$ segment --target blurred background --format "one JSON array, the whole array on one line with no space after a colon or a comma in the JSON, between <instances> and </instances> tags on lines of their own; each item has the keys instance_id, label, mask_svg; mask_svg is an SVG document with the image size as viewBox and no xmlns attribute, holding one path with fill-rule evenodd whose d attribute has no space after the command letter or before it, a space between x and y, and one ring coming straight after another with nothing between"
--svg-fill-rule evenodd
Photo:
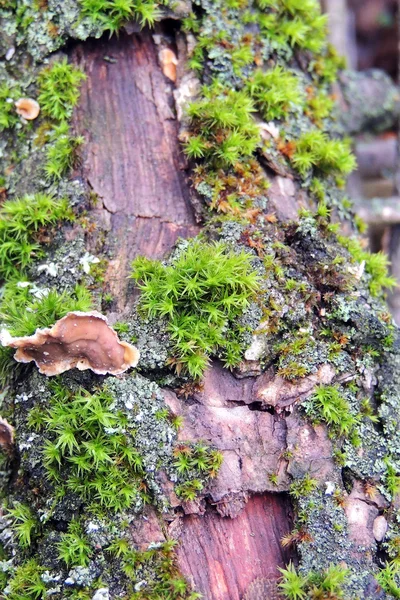
<instances>
[{"instance_id":1,"label":"blurred background","mask_svg":"<svg viewBox=\"0 0 400 600\"><path fill-rule=\"evenodd\" d=\"M359 168L350 178L348 191L359 213L368 224L368 231L370 246L373 251L383 250L389 255L392 265L390 269L400 283L400 175L399 152L399 120L396 116L391 122L378 124L375 132L371 131L357 135L355 141L355 152L357 156ZM399 45L399 0L321 0L323 9L328 15L330 41L342 55L346 57L348 68L360 71L379 69L389 75L397 86L399 79L400 50ZM388 301L396 322L400 325L400 288L388 294Z\"/></svg>"}]
</instances>

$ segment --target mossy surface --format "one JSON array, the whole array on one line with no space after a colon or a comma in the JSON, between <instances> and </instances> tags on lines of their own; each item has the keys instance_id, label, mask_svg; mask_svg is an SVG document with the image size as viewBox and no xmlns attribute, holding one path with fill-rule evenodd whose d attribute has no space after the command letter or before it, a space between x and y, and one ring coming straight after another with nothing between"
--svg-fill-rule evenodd
<instances>
[{"instance_id":1,"label":"mossy surface","mask_svg":"<svg viewBox=\"0 0 400 600\"><path fill-rule=\"evenodd\" d=\"M358 241L340 236L336 218L347 221L354 232L363 225L355 219L344 191L344 178L355 165L348 142L339 136L331 87L342 62L326 42L325 21L315 0L197 0L194 13L186 16L181 27L195 37L188 63L204 84L199 96L186 109L183 147L193 167L193 184L204 203L208 223L201 238L191 244L199 250L221 249L220 261L233 260L209 298L210 277L217 276L193 263L172 302L165 292L177 265L184 268L189 246L183 241L165 262L136 261L136 277L144 282L142 300L132 306L133 317L117 326L125 339L138 338L142 373L105 381L85 374L64 376L51 385L36 373L19 382L2 407L2 414L17 426L19 465L6 454L1 461L1 478L8 486L7 509L1 521L0 539L6 548L0 564L0 580L4 595L12 600L51 597L105 599L111 597L192 599L196 596L177 572L172 544L169 540L140 553L125 535L130 522L138 518L146 503L154 504L161 513L170 509L171 495L190 501L206 491L207 481L218 472L222 456L204 443L177 442L178 420L169 413L155 380L176 386L178 380L170 368L193 360L189 375L201 376L209 357L223 357L231 367L246 358L294 383L328 364L337 378L331 385L318 387L298 410L306 421L328 427L336 460L333 496L308 474L292 468L292 496L298 519L289 541L296 544L301 558L298 581L290 568L282 580L301 588L280 587L286 598L301 598L316 593L351 599L361 598L375 575L389 597L398 597L398 517L394 513L385 545L363 549L353 558L342 501L353 479L375 486L392 502L400 486L399 396L399 338L383 303L384 289L393 285L384 255L370 255ZM15 333L26 334L75 308L89 307L89 293L75 284L90 286L96 307L100 305L102 262L85 252L83 227L69 248L64 244L62 231L52 232L49 240L42 229L73 217L84 225L85 189L68 179L82 140L71 131L69 122L84 75L60 56L46 58L70 37L82 39L116 31L129 19L151 24L165 7L163 3L59 0L33 3L23 0L0 1L0 18L5 33L0 48L1 191L9 197L0 220L2 271L7 280L1 308L3 322ZM291 178L308 206L291 223L279 223L270 190L276 174ZM16 116L12 103L22 95L38 99L43 109L39 118L30 124ZM17 218L18 232L10 224L9 214L36 204L33 220ZM197 323L217 321L219 335L203 334ZM175 340L183 317L190 323L188 339ZM10 353L1 362L3 379L10 378ZM28 52L33 62L28 74L21 68ZM207 283L199 288L199 270ZM346 568L331 567L345 561ZM51 290L57 276L57 292Z\"/></svg>"}]
</instances>

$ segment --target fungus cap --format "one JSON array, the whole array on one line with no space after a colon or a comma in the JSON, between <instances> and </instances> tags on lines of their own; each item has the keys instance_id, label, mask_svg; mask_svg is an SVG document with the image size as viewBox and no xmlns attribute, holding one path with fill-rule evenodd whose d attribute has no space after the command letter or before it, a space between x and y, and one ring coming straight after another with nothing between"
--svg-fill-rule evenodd
<instances>
[{"instance_id":1,"label":"fungus cap","mask_svg":"<svg viewBox=\"0 0 400 600\"><path fill-rule=\"evenodd\" d=\"M139 358L139 350L132 345L119 339L117 334L108 324L107 318L96 311L88 312L77 312L69 313L54 324L51 328L39 329L32 336L18 337L13 337L5 330L1 331L0 340L3 346L18 349L14 356L16 361L26 363L34 361L38 368L40 373L50 376L57 375L75 367L81 370L91 369L94 373L103 375L107 374L118 375L137 365Z\"/></svg>"},{"instance_id":2,"label":"fungus cap","mask_svg":"<svg viewBox=\"0 0 400 600\"><path fill-rule=\"evenodd\" d=\"M26 120L33 120L37 118L40 112L40 106L38 102L33 99L29 98L22 98L15 102L16 112Z\"/></svg>"},{"instance_id":3,"label":"fungus cap","mask_svg":"<svg viewBox=\"0 0 400 600\"><path fill-rule=\"evenodd\" d=\"M163 73L167 78L174 82L176 81L176 67L178 63L178 60L175 54L171 49L167 48L162 48L159 53L159 58Z\"/></svg>"}]
</instances>

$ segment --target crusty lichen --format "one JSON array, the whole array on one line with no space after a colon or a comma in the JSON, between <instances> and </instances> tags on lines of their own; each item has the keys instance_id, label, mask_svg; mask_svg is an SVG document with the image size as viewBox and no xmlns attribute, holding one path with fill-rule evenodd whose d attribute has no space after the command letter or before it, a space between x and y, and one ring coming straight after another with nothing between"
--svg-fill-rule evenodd
<instances>
[{"instance_id":1,"label":"crusty lichen","mask_svg":"<svg viewBox=\"0 0 400 600\"><path fill-rule=\"evenodd\" d=\"M344 192L344 175L355 165L346 141L331 137L335 116L330 87L342 62L326 44L324 24L316 1L279 0L230 2L198 0L195 14L186 14L182 28L195 37L188 63L205 85L184 119L186 130L180 133L188 156L196 162L192 183L204 201L206 218L210 217L202 243L219 240L229 252L244 252L261 283L235 325L228 320L223 332L235 345L235 362L242 357L241 372L246 374L246 359L257 364L258 372L271 368L282 377L293 382L327 364L335 370L334 387L344 402L332 406L346 407L346 423L329 418L329 394L322 394L318 407L310 394L301 414L314 423L325 423L331 433L336 464L332 475L335 494L328 493L320 481L308 488L301 485L306 475L287 450L286 459L295 484L292 491L298 514L295 539L301 554L300 573L307 574L344 560L351 571L345 585L347 598L362 597L376 573L377 545L373 543L353 557L342 502L353 481L363 480L380 489L389 501L397 495L400 480L399 399L398 394L399 340L382 301L382 288L390 283L384 258L372 258L358 245L337 236L336 216L343 220L353 216L350 202ZM37 373L27 378L1 412L16 425L20 464L7 503L21 502L32 510L33 523L24 526L36 543L22 553L18 545L21 521L10 510L2 520L0 537L7 550L0 562L6 596L14 599L16 593L33 596L104 598L129 594L133 597L154 598L157 593L189 599L190 593L175 571L171 546L162 545L139 554L125 538L126 526L150 501L165 512L171 504L193 499L219 467L221 456L206 445L176 442L177 421L167 410L159 387L147 377L175 385L178 381L165 364L176 352L167 319L144 318L136 304L132 304L133 316L119 327L128 341L136 341L142 354L141 373L103 382L86 375L64 377L59 384L70 418L78 398L102 397L101 422L96 424L98 437L123 438L127 454L113 467L123 470L129 457L136 460L135 489L125 490L130 512L118 510L110 519L95 494L102 490L101 469L89 469L89 487L84 476L87 465L77 450L89 442L81 432L61 442L55 393ZM80 39L118 29L127 17L138 16L129 0L127 14L111 14L109 2L97 11L92 2L50 0L38 9L25 0L0 1L0 15L5 34L0 47L0 119L4 129L0 149L5 169L0 183L11 198L50 191L80 210L88 201L79 181L68 182L68 170L79 142L55 113L56 124L43 114L33 123L24 123L9 108L21 95L37 98L46 91L39 87L51 70L45 58L71 36ZM22 281L34 295L44 295L56 278L59 291L70 295L77 279L95 289L95 296L100 304L94 256L86 255L82 231L66 247L62 232L42 241L47 253L29 265ZM276 176L292 181L293 193L311 208L290 223L281 224L272 188ZM2 478L7 478L14 467L12 455L2 461ZM21 67L28 51L36 62L27 75ZM172 264L187 247L183 242L164 265ZM389 571L378 580L390 595ZM396 518L389 529L388 545L396 538ZM220 356L222 345L215 343L207 354ZM35 593L25 589L28 578L37 586ZM379 546L394 560L394 547ZM36 315L41 313L37 304L26 304ZM71 463L79 471L71 482ZM140 18L151 21L152 11ZM37 27L28 27L35 16Z\"/></svg>"}]
</instances>

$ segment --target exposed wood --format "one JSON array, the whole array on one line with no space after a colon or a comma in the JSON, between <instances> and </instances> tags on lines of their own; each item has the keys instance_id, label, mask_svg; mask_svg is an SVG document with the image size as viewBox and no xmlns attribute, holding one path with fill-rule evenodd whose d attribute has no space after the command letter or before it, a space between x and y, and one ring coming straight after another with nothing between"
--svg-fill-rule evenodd
<instances>
[{"instance_id":1,"label":"exposed wood","mask_svg":"<svg viewBox=\"0 0 400 600\"><path fill-rule=\"evenodd\" d=\"M82 175L89 183L101 201L93 210L101 226L110 231L104 243L112 257L107 276L111 291L118 300L120 311L124 307L130 261L138 254L159 258L171 249L178 237L190 237L198 232L190 202L190 192L178 139L178 126L175 117L171 83L162 73L158 63L157 49L149 32L129 35L125 34L109 39L93 40L77 45L73 52L73 58L88 76L82 86L80 103L75 118L75 128L87 139L82 166Z\"/></svg>"},{"instance_id":2,"label":"exposed wood","mask_svg":"<svg viewBox=\"0 0 400 600\"><path fill-rule=\"evenodd\" d=\"M122 312L133 300L126 280L131 259L140 253L159 259L170 250L179 236L188 237L198 232L190 202L190 188L178 140L178 126L175 117L171 82L165 78L158 63L156 46L150 33L87 42L73 49L73 58L85 71L87 78L82 87L81 101L75 119L75 129L87 138L80 172L100 199L91 212L97 221L99 230L107 230L104 245L112 256L107 275L111 291L118 300L118 311ZM263 481L259 484L244 474L244 495L236 502L234 497L224 512L237 518L222 517L223 509L207 508L205 515L184 516L181 528L179 559L183 571L209 600L238 600L252 581L259 577L278 577L277 565L282 565L289 556L280 546L280 538L291 530L290 502L284 494L267 494L251 497L247 490L264 491L268 473L267 463L262 467ZM263 454L274 453L274 463L285 446L283 419L280 425L269 412L254 413L244 406L232 406L224 415L248 413L253 425L246 429L250 445L257 440ZM226 373L224 391L218 388L219 367L209 371L208 395L224 393L228 396L235 382L234 377ZM202 410L202 421L198 423L199 431L206 431L212 426L223 429L224 419L219 423L212 411ZM161 531L154 526L154 540L146 538L145 542L159 541ZM221 490L227 486L226 467L220 483ZM295 213L296 198L293 192L290 210ZM184 437L190 437L190 428L184 426ZM260 437L261 428L264 432L264 443ZM218 483L214 495L218 496ZM139 533L138 543L143 542ZM233 434L227 430L228 438Z\"/></svg>"},{"instance_id":3,"label":"exposed wood","mask_svg":"<svg viewBox=\"0 0 400 600\"><path fill-rule=\"evenodd\" d=\"M287 533L284 523L290 520L290 502L284 494L265 494L252 497L242 512L235 518L222 517L209 508L204 516L191 515L184 517L180 548L178 552L180 567L187 577L196 582L198 590L203 593L205 600L240 600L253 581L258 578L276 579L279 575L278 567L288 562L293 556L289 550L283 550L279 540ZM213 590L213 596L209 595L209 590ZM265 597L258 600L267 600Z\"/></svg>"}]
</instances>

